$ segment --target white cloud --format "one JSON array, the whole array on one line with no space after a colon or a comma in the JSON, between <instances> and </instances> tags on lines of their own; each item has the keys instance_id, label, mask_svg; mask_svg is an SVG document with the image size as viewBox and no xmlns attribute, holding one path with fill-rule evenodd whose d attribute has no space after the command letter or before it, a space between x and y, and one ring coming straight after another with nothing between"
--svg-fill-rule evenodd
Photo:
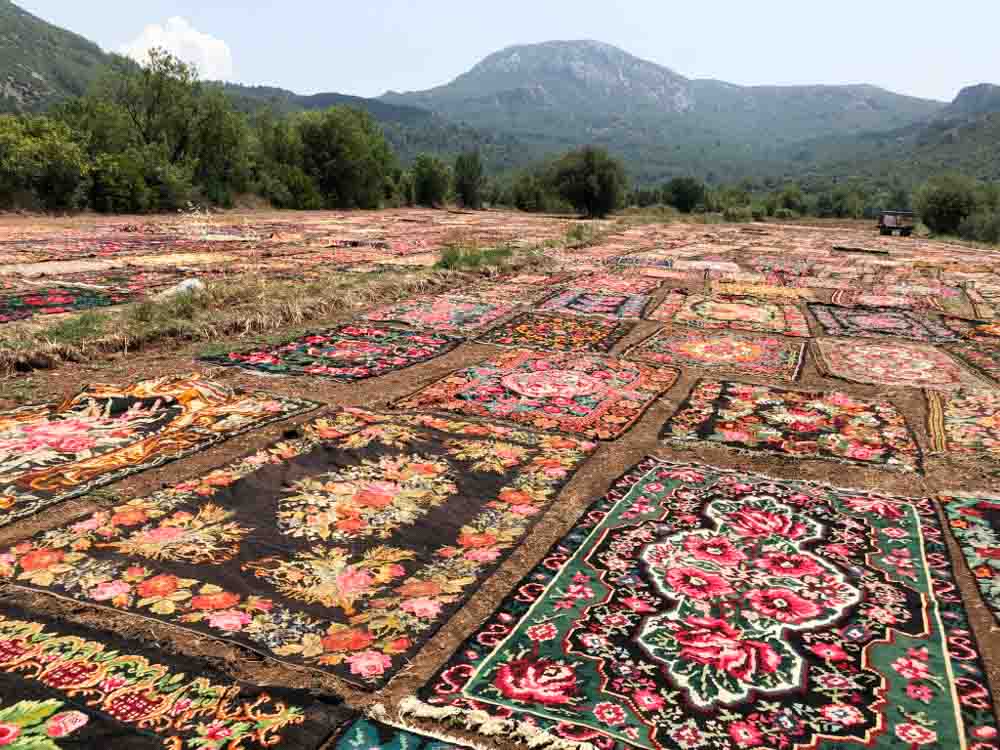
<instances>
[{"instance_id":1,"label":"white cloud","mask_svg":"<svg viewBox=\"0 0 1000 750\"><path fill-rule=\"evenodd\" d=\"M197 30L184 18L175 16L168 19L164 25L156 24L147 25L137 38L119 48L120 53L142 63L146 61L150 50L158 47L166 50L185 62L194 65L203 79L212 80L231 80L233 75L233 60L231 51L227 43L223 40Z\"/></svg>"}]
</instances>

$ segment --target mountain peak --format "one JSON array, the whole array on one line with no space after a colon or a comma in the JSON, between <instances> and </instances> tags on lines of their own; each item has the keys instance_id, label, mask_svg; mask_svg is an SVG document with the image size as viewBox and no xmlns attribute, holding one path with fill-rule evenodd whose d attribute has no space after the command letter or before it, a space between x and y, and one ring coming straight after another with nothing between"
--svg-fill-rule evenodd
<instances>
[{"instance_id":1,"label":"mountain peak","mask_svg":"<svg viewBox=\"0 0 1000 750\"><path fill-rule=\"evenodd\" d=\"M988 83L983 83L962 88L954 100L941 114L945 116L974 116L996 112L1000 112L1000 86Z\"/></svg>"}]
</instances>

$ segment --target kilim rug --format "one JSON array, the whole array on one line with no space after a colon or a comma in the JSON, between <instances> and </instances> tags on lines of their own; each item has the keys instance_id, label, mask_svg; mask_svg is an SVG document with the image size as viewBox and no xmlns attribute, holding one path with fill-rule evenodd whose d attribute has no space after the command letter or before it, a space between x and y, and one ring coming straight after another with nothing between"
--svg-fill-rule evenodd
<instances>
[{"instance_id":1,"label":"kilim rug","mask_svg":"<svg viewBox=\"0 0 1000 750\"><path fill-rule=\"evenodd\" d=\"M570 273L540 274L523 273L504 279L502 283L517 285L538 286L536 285L545 286L561 284L574 278L574 275Z\"/></svg>"},{"instance_id":2,"label":"kilim rug","mask_svg":"<svg viewBox=\"0 0 1000 750\"><path fill-rule=\"evenodd\" d=\"M956 340L957 335L945 325L929 317L903 309L879 307L865 308L847 308L834 305L810 304L809 308L829 336L872 338L887 337L898 337L928 342L951 341Z\"/></svg>"},{"instance_id":3,"label":"kilim rug","mask_svg":"<svg viewBox=\"0 0 1000 750\"><path fill-rule=\"evenodd\" d=\"M601 273L582 276L573 280L569 284L572 288L611 294L647 294L660 287L661 281L638 275L615 273Z\"/></svg>"},{"instance_id":4,"label":"kilim rug","mask_svg":"<svg viewBox=\"0 0 1000 750\"><path fill-rule=\"evenodd\" d=\"M1000 459L1000 391L989 389L971 389L952 393L926 392L929 405L929 429L933 449L937 452L945 452L950 455L973 456L996 459Z\"/></svg>"},{"instance_id":5,"label":"kilim rug","mask_svg":"<svg viewBox=\"0 0 1000 750\"><path fill-rule=\"evenodd\" d=\"M34 537L0 556L0 576L15 584L159 620L237 643L276 659L333 673L365 689L381 686L397 673L517 546L596 446L588 441L426 416L384 416L350 409L310 423L301 438L281 442L206 475Z\"/></svg>"},{"instance_id":6,"label":"kilim rug","mask_svg":"<svg viewBox=\"0 0 1000 750\"><path fill-rule=\"evenodd\" d=\"M441 333L465 335L482 329L514 311L514 305L503 303L494 303L465 297L458 295L442 295L438 296L412 299L392 305L378 308L364 316L366 320L386 323L394 322L435 331Z\"/></svg>"},{"instance_id":7,"label":"kilim rug","mask_svg":"<svg viewBox=\"0 0 1000 750\"><path fill-rule=\"evenodd\" d=\"M955 344L948 347L950 351L994 380L1000 382L1000 340L994 339L993 344L984 343L977 345L965 343Z\"/></svg>"},{"instance_id":8,"label":"kilim rug","mask_svg":"<svg viewBox=\"0 0 1000 750\"><path fill-rule=\"evenodd\" d=\"M695 328L734 329L808 338L811 334L805 315L794 303L778 302L750 297L712 297L681 292L671 292L664 301L649 317L653 320L675 323Z\"/></svg>"},{"instance_id":9,"label":"kilim rug","mask_svg":"<svg viewBox=\"0 0 1000 750\"><path fill-rule=\"evenodd\" d=\"M27 291L14 295L0 296L0 323L26 319L34 315L66 313L121 304L131 299L131 294L126 291L102 291L77 287L53 287Z\"/></svg>"},{"instance_id":10,"label":"kilim rug","mask_svg":"<svg viewBox=\"0 0 1000 750\"><path fill-rule=\"evenodd\" d=\"M675 383L680 372L666 368L654 368L620 359L573 353L559 354L516 350L457 371L410 396L394 402L397 408L416 410L430 409L463 415L511 421L542 430L553 430L611 441L626 432L652 402Z\"/></svg>"},{"instance_id":11,"label":"kilim rug","mask_svg":"<svg viewBox=\"0 0 1000 750\"><path fill-rule=\"evenodd\" d=\"M822 371L832 377L865 384L951 389L984 383L967 371L948 354L928 344L888 341L820 338L815 341L816 360Z\"/></svg>"},{"instance_id":12,"label":"kilim rug","mask_svg":"<svg viewBox=\"0 0 1000 750\"><path fill-rule=\"evenodd\" d=\"M704 273L697 271L678 271L653 267L641 267L636 270L640 275L647 276L652 278L676 281L684 283L699 282L704 281Z\"/></svg>"},{"instance_id":13,"label":"kilim rug","mask_svg":"<svg viewBox=\"0 0 1000 750\"><path fill-rule=\"evenodd\" d=\"M478 337L479 342L505 346L539 349L545 351L565 351L608 352L619 341L630 333L635 327L633 323L592 317L543 315L528 313L503 323Z\"/></svg>"},{"instance_id":14,"label":"kilim rug","mask_svg":"<svg viewBox=\"0 0 1000 750\"><path fill-rule=\"evenodd\" d=\"M265 392L244 393L194 374L143 381L124 387L112 385L91 385L62 403L30 406L0 413L0 526L37 512L43 508L130 475L184 457L243 432L317 408L319 404L310 401L281 397Z\"/></svg>"},{"instance_id":15,"label":"kilim rug","mask_svg":"<svg viewBox=\"0 0 1000 750\"><path fill-rule=\"evenodd\" d=\"M949 526L961 550L969 569L976 581L983 598L1000 624L1000 498L956 496L952 497L940 497L949 520Z\"/></svg>"},{"instance_id":16,"label":"kilim rug","mask_svg":"<svg viewBox=\"0 0 1000 750\"><path fill-rule=\"evenodd\" d=\"M769 336L740 334L731 332L703 331L680 328L665 328L631 349L625 355L630 358L655 364L721 370L757 377L793 381L797 379L803 360L806 344Z\"/></svg>"},{"instance_id":17,"label":"kilim rug","mask_svg":"<svg viewBox=\"0 0 1000 750\"><path fill-rule=\"evenodd\" d=\"M618 319L641 318L650 301L649 296L641 295L604 294L570 289L558 294L539 304L536 309L545 312L551 312L601 316Z\"/></svg>"},{"instance_id":18,"label":"kilim rug","mask_svg":"<svg viewBox=\"0 0 1000 750\"><path fill-rule=\"evenodd\" d=\"M725 381L699 381L677 411L665 425L661 437L666 440L685 442L698 441L726 446L750 453L766 453L806 459L824 459L912 472L921 470L921 452L902 415L890 402L861 399L844 393L800 391Z\"/></svg>"},{"instance_id":19,"label":"kilim rug","mask_svg":"<svg viewBox=\"0 0 1000 750\"><path fill-rule=\"evenodd\" d=\"M270 374L293 375L301 374L323 376L344 381L356 381L378 376L431 360L456 348L463 340L442 334L417 332L363 324L348 324L331 330L305 336L280 345L259 349L213 356L199 357L202 361L221 366L235 366Z\"/></svg>"},{"instance_id":20,"label":"kilim rug","mask_svg":"<svg viewBox=\"0 0 1000 750\"><path fill-rule=\"evenodd\" d=\"M998 734L989 687L957 586L935 507L929 499L909 499L647 459L621 478L524 579L415 697L404 701L403 712L545 749L762 750L873 748L880 750L996 750Z\"/></svg>"},{"instance_id":21,"label":"kilim rug","mask_svg":"<svg viewBox=\"0 0 1000 750\"><path fill-rule=\"evenodd\" d=\"M344 730L330 750L461 750L472 746L458 740L447 740L430 737L392 726L367 718L359 718Z\"/></svg>"},{"instance_id":22,"label":"kilim rug","mask_svg":"<svg viewBox=\"0 0 1000 750\"><path fill-rule=\"evenodd\" d=\"M75 748L99 750L261 750L277 746L290 750L318 750L353 713L343 705L325 705L305 691L257 687L237 681L212 669L204 662L32 611L0 603L0 745L13 750L53 750Z\"/></svg>"},{"instance_id":23,"label":"kilim rug","mask_svg":"<svg viewBox=\"0 0 1000 750\"><path fill-rule=\"evenodd\" d=\"M724 296L745 296L765 298L788 299L794 300L799 299L812 300L816 299L814 291L807 288L803 288L736 282L728 282L721 281L712 283L712 290L714 294Z\"/></svg>"}]
</instances>

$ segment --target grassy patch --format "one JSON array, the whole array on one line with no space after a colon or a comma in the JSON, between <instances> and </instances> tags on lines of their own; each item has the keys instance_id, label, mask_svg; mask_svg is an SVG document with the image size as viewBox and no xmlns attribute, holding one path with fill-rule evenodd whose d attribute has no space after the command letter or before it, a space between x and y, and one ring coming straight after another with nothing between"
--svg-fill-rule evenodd
<instances>
[{"instance_id":1,"label":"grassy patch","mask_svg":"<svg viewBox=\"0 0 1000 750\"><path fill-rule=\"evenodd\" d=\"M484 249L474 245L470 246L449 245L442 249L440 259L434 267L446 270L460 270L477 271L502 268L508 265L513 258L514 254L513 248L505 246Z\"/></svg>"},{"instance_id":2,"label":"grassy patch","mask_svg":"<svg viewBox=\"0 0 1000 750\"><path fill-rule=\"evenodd\" d=\"M44 336L54 343L68 345L76 345L84 341L101 336L107 329L110 317L105 313L89 311L80 315L62 320L50 326L45 329Z\"/></svg>"}]
</instances>

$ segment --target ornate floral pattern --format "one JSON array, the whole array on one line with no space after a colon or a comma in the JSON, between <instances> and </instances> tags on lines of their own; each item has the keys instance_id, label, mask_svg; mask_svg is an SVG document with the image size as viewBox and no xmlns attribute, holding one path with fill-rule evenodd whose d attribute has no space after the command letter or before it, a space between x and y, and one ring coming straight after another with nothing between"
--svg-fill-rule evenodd
<instances>
[{"instance_id":1,"label":"ornate floral pattern","mask_svg":"<svg viewBox=\"0 0 1000 750\"><path fill-rule=\"evenodd\" d=\"M0 693L27 698L15 704L0 708L0 746L28 750L56 750L66 742L68 747L112 747L127 750L260 750L277 745L292 750L316 750L345 718L320 707L307 693L280 689L267 691L232 681L193 659L171 655L82 627L6 605L0 608Z\"/></svg>"},{"instance_id":2,"label":"ornate floral pattern","mask_svg":"<svg viewBox=\"0 0 1000 750\"><path fill-rule=\"evenodd\" d=\"M388 416L347 409L309 423L302 438L280 443L211 473L34 537L0 554L0 576L21 586L162 620L236 642L282 660L327 670L365 688L381 685L397 672L523 539L569 478L597 446L587 441L420 415Z\"/></svg>"},{"instance_id":3,"label":"ornate floral pattern","mask_svg":"<svg viewBox=\"0 0 1000 750\"><path fill-rule=\"evenodd\" d=\"M985 341L977 342L976 344L962 343L948 347L950 351L1000 384L1000 342L995 339L992 344Z\"/></svg>"},{"instance_id":4,"label":"ornate floral pattern","mask_svg":"<svg viewBox=\"0 0 1000 750\"><path fill-rule=\"evenodd\" d=\"M194 375L157 378L123 387L93 384L62 403L31 406L0 413L0 525L34 513L47 506L81 494L129 475L190 454L245 431L318 408L313 402L276 396L265 392L246 393Z\"/></svg>"},{"instance_id":5,"label":"ornate floral pattern","mask_svg":"<svg viewBox=\"0 0 1000 750\"><path fill-rule=\"evenodd\" d=\"M963 554L968 567L976 581L981 594L1000 624L1000 498L970 497L941 497L949 522L949 526Z\"/></svg>"},{"instance_id":6,"label":"ornate floral pattern","mask_svg":"<svg viewBox=\"0 0 1000 750\"><path fill-rule=\"evenodd\" d=\"M696 328L720 329L724 328L808 338L811 334L804 313L793 303L772 301L749 297L712 297L675 291L669 294L665 300L651 315L649 319L675 323Z\"/></svg>"},{"instance_id":7,"label":"ornate floral pattern","mask_svg":"<svg viewBox=\"0 0 1000 750\"><path fill-rule=\"evenodd\" d=\"M345 729L330 750L459 750L470 747L463 743L438 739L421 735L414 732L396 728L367 718L360 718Z\"/></svg>"},{"instance_id":8,"label":"ornate floral pattern","mask_svg":"<svg viewBox=\"0 0 1000 750\"><path fill-rule=\"evenodd\" d=\"M615 319L634 319L641 318L650 301L649 296L641 295L601 293L569 289L558 294L539 304L536 309L545 312L550 312L600 316Z\"/></svg>"},{"instance_id":9,"label":"ornate floral pattern","mask_svg":"<svg viewBox=\"0 0 1000 750\"><path fill-rule=\"evenodd\" d=\"M926 394L929 405L928 420L932 445L935 452L946 452L952 456L976 456L995 460L1000 458L1000 391L989 389L971 389L945 393L928 390Z\"/></svg>"},{"instance_id":10,"label":"ornate floral pattern","mask_svg":"<svg viewBox=\"0 0 1000 750\"><path fill-rule=\"evenodd\" d=\"M607 294L641 295L652 293L663 283L652 278L639 275L627 275L619 273L595 273L579 277L570 282L570 286L576 289L585 290Z\"/></svg>"},{"instance_id":11,"label":"ornate floral pattern","mask_svg":"<svg viewBox=\"0 0 1000 750\"><path fill-rule=\"evenodd\" d=\"M526 424L541 430L558 430L604 440L616 439L629 428L658 396L672 386L679 374L677 370L650 367L617 359L581 354L562 354L550 355L522 350L516 350L457 372L394 404L401 409L431 409L467 415L500 419Z\"/></svg>"},{"instance_id":12,"label":"ornate floral pattern","mask_svg":"<svg viewBox=\"0 0 1000 750\"><path fill-rule=\"evenodd\" d=\"M869 340L820 338L815 343L818 363L823 371L834 377L854 382L878 385L953 389L978 381L946 353L926 344Z\"/></svg>"},{"instance_id":13,"label":"ornate floral pattern","mask_svg":"<svg viewBox=\"0 0 1000 750\"><path fill-rule=\"evenodd\" d=\"M263 349L200 357L202 361L223 366L235 366L272 374L301 374L322 376L344 381L355 381L378 376L431 360L457 347L462 339L436 334L431 334L365 325L350 324L317 334L311 334L283 344Z\"/></svg>"},{"instance_id":14,"label":"ornate floral pattern","mask_svg":"<svg viewBox=\"0 0 1000 750\"><path fill-rule=\"evenodd\" d=\"M14 295L0 296L0 323L26 319L34 315L66 313L125 303L132 299L132 295L127 291L103 291L81 287L44 287Z\"/></svg>"},{"instance_id":15,"label":"ornate floral pattern","mask_svg":"<svg viewBox=\"0 0 1000 750\"><path fill-rule=\"evenodd\" d=\"M798 458L825 459L913 472L921 470L921 452L901 413L889 401L872 401L837 392L808 392L724 381L699 381L688 398L665 425L662 434L662 439L681 442L702 441L723 445L749 452L763 452Z\"/></svg>"},{"instance_id":16,"label":"ornate floral pattern","mask_svg":"<svg viewBox=\"0 0 1000 750\"><path fill-rule=\"evenodd\" d=\"M805 344L787 341L778 337L746 335L728 332L701 331L678 328L666 328L626 352L629 358L661 365L671 365L679 367L692 367L726 371L759 377L793 381L797 379L803 362Z\"/></svg>"},{"instance_id":17,"label":"ornate floral pattern","mask_svg":"<svg viewBox=\"0 0 1000 750\"><path fill-rule=\"evenodd\" d=\"M835 336L869 338L896 337L928 342L953 341L958 337L945 325L931 318L905 309L885 307L842 307L835 305L810 304L809 308L828 335Z\"/></svg>"},{"instance_id":18,"label":"ornate floral pattern","mask_svg":"<svg viewBox=\"0 0 1000 750\"><path fill-rule=\"evenodd\" d=\"M435 297L418 298L379 308L364 315L366 320L384 323L396 322L420 329L426 329L441 333L463 336L483 329L498 320L512 313L515 309L514 305L503 303L494 303L457 295L440 295Z\"/></svg>"},{"instance_id":19,"label":"ornate floral pattern","mask_svg":"<svg viewBox=\"0 0 1000 750\"><path fill-rule=\"evenodd\" d=\"M633 330L634 324L607 319L572 316L567 317L551 315L526 314L501 324L478 338L480 342L512 347L520 347L551 351L572 351L609 352L614 345Z\"/></svg>"},{"instance_id":20,"label":"ornate floral pattern","mask_svg":"<svg viewBox=\"0 0 1000 750\"><path fill-rule=\"evenodd\" d=\"M409 714L498 735L528 738L537 747L754 750L851 747L996 750L999 736L981 660L954 580L935 507L929 499L913 500L648 459L624 476L548 554L404 709Z\"/></svg>"}]
</instances>

